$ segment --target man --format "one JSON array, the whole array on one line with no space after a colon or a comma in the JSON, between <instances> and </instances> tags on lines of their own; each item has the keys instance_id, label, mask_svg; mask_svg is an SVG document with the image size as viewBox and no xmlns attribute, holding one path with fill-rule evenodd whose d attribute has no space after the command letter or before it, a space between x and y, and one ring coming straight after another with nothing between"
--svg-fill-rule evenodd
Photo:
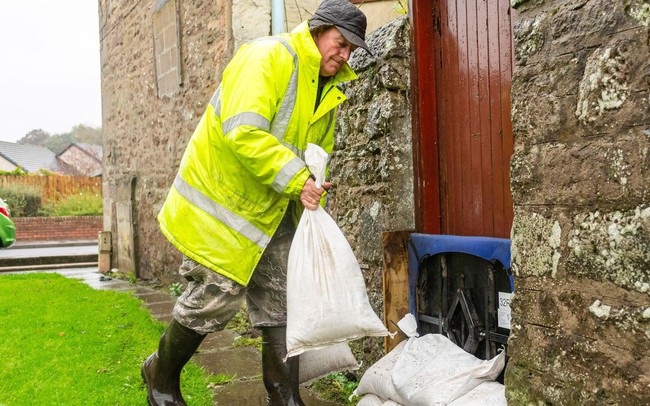
<instances>
[{"instance_id":1,"label":"man","mask_svg":"<svg viewBox=\"0 0 650 406\"><path fill-rule=\"evenodd\" d=\"M222 330L239 309L245 296L252 324L263 332L263 378L270 405L303 405L298 389L298 356L286 360L286 269L290 244L303 206L310 210L316 210L329 183L317 188L302 158L308 143L318 144L328 152L332 152L334 120L337 107L346 97L335 85L357 78L347 64L351 52L358 46L370 51L365 42L366 16L346 0L324 0L313 17L288 34L258 39L242 46L224 71L222 82L210 102L187 147L176 178L158 217L162 233L184 254L179 273L189 281L173 310L173 319L161 337L158 349L143 363L141 371L148 388L148 402L153 405L185 405L179 385L181 371L208 333Z\"/></svg>"}]
</instances>

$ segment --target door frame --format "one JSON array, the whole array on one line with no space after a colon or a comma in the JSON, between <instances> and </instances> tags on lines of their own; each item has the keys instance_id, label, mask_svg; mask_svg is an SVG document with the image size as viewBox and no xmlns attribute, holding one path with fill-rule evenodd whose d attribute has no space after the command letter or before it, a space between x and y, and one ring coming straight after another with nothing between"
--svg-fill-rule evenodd
<instances>
[{"instance_id":1,"label":"door frame","mask_svg":"<svg viewBox=\"0 0 650 406\"><path fill-rule=\"evenodd\" d=\"M440 188L437 113L437 98L435 80L434 52L430 52L434 44L434 23L433 0L409 0L409 17L411 25L411 43L413 52L411 62L412 118L413 149L414 161L414 197L416 230L423 233L440 234L441 228Z\"/></svg>"}]
</instances>

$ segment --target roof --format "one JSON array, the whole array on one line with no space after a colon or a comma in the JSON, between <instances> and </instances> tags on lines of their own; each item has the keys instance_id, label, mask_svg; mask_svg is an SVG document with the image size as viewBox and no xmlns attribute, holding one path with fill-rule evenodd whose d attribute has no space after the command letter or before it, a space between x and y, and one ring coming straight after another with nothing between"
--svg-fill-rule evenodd
<instances>
[{"instance_id":1,"label":"roof","mask_svg":"<svg viewBox=\"0 0 650 406\"><path fill-rule=\"evenodd\" d=\"M103 154L101 145L89 144L76 142L71 144L65 149L57 155L60 167L68 170L72 174L78 176L101 176L102 172L102 160Z\"/></svg>"},{"instance_id":2,"label":"roof","mask_svg":"<svg viewBox=\"0 0 650 406\"><path fill-rule=\"evenodd\" d=\"M42 169L56 172L60 172L59 164L55 153L46 148L40 146L20 144L0 141L0 155L15 165L21 167L28 172L36 172Z\"/></svg>"},{"instance_id":3,"label":"roof","mask_svg":"<svg viewBox=\"0 0 650 406\"><path fill-rule=\"evenodd\" d=\"M61 156L69 149L74 146L76 146L82 150L88 155L100 163L102 162L103 154L103 150L101 145L89 144L84 143L74 142L67 147L61 152L56 156Z\"/></svg>"}]
</instances>

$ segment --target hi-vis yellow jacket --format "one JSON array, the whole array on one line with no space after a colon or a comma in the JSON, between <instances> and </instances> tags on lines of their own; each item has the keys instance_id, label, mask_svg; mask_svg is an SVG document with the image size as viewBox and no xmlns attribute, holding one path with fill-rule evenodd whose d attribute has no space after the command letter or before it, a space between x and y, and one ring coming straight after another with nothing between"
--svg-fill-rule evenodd
<instances>
[{"instance_id":1,"label":"hi-vis yellow jacket","mask_svg":"<svg viewBox=\"0 0 650 406\"><path fill-rule=\"evenodd\" d=\"M308 143L318 144L330 153L333 147L333 135L336 107L347 98L336 86L340 82L356 79L356 74L345 64L323 90L320 104L314 113L321 56L310 34L306 21L290 33L259 39L242 46L224 72L222 82L211 100L191 139L180 164L180 168L158 217L162 232L182 253L209 268L246 286L258 261L280 223L291 199L298 201L303 186L310 174L303 160L303 154Z\"/></svg>"}]
</instances>

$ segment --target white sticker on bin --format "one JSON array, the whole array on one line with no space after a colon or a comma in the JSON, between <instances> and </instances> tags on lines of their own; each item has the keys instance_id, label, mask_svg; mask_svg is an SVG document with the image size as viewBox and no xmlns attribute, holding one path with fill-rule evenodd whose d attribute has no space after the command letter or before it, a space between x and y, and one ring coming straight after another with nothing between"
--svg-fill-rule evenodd
<instances>
[{"instance_id":1,"label":"white sticker on bin","mask_svg":"<svg viewBox=\"0 0 650 406\"><path fill-rule=\"evenodd\" d=\"M512 294L504 292L499 292L498 310L497 315L498 323L498 327L509 329L511 328L511 313L510 302Z\"/></svg>"}]
</instances>

